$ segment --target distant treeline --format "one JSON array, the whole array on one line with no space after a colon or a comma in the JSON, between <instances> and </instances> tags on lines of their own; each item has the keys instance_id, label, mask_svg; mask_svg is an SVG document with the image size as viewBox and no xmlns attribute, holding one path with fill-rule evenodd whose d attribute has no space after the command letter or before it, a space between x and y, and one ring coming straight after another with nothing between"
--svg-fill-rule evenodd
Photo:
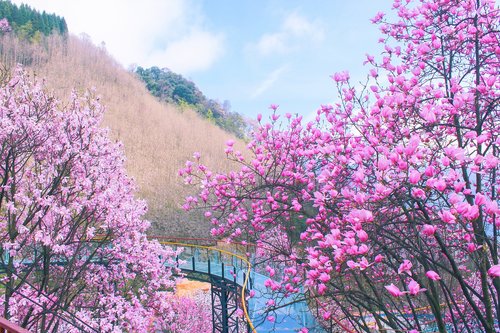
<instances>
[{"instance_id":1,"label":"distant treeline","mask_svg":"<svg viewBox=\"0 0 500 333\"><path fill-rule=\"evenodd\" d=\"M223 129L234 134L240 138L244 138L248 130L248 124L240 114L236 112L231 112L231 107L229 101L221 103L215 100L209 99L198 89L194 83L175 73L168 69L161 69L157 67L152 67L148 69L137 67L135 71L139 78L145 82L147 88L151 94L163 101L174 103L181 106L187 104L192 107L202 116L208 119Z\"/></svg>"},{"instance_id":2,"label":"distant treeline","mask_svg":"<svg viewBox=\"0 0 500 333\"><path fill-rule=\"evenodd\" d=\"M18 6L8 1L0 0L0 20L6 19L12 31L21 39L32 41L39 41L43 35L47 36L53 33L64 34L68 32L67 24L64 18L53 14L48 14L44 11L41 13L38 11L25 4Z\"/></svg>"}]
</instances>

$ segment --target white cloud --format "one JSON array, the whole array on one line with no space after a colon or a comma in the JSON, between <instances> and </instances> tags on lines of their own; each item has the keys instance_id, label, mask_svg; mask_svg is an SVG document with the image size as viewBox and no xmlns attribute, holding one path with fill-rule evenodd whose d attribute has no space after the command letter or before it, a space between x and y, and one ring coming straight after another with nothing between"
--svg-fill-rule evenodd
<instances>
[{"instance_id":1,"label":"white cloud","mask_svg":"<svg viewBox=\"0 0 500 333\"><path fill-rule=\"evenodd\" d=\"M314 22L309 21L295 12L293 12L287 16L283 24L283 30L296 37L302 37L310 39L316 42L321 42L324 38L325 33L321 23L316 21Z\"/></svg>"},{"instance_id":2,"label":"white cloud","mask_svg":"<svg viewBox=\"0 0 500 333\"><path fill-rule=\"evenodd\" d=\"M204 27L204 16L199 5L192 0L84 0L14 0L16 4L26 3L32 7L49 12L53 12L66 18L70 32L78 35L82 33L89 35L95 44L105 43L108 52L126 67L134 62L140 65L156 65L160 67L183 68L190 71L207 69L221 56L224 42L222 35L210 31ZM173 52L185 52L184 56L193 60L195 64L190 69L186 66L180 66L179 55L173 56ZM200 59L206 55L195 52L208 52L208 59ZM203 47L197 46L195 42L201 42ZM156 59L157 63L150 63L151 59ZM192 54L198 54L197 58ZM160 57L165 54L165 58Z\"/></svg>"},{"instance_id":3,"label":"white cloud","mask_svg":"<svg viewBox=\"0 0 500 333\"><path fill-rule=\"evenodd\" d=\"M286 43L287 38L286 34L282 33L276 33L272 34L267 34L263 35L256 45L257 52L264 56L276 53L284 53L287 51L288 47Z\"/></svg>"},{"instance_id":4,"label":"white cloud","mask_svg":"<svg viewBox=\"0 0 500 333\"><path fill-rule=\"evenodd\" d=\"M279 30L273 33L269 33L262 35L258 42L250 46L250 49L255 50L259 55L266 56L273 54L284 54L303 47L312 42L317 43L323 41L325 34L323 25L318 21L311 21L296 12L292 12L284 18L283 22Z\"/></svg>"},{"instance_id":5,"label":"white cloud","mask_svg":"<svg viewBox=\"0 0 500 333\"><path fill-rule=\"evenodd\" d=\"M211 67L224 53L224 37L220 34L215 34L205 31L194 31L180 39L172 42L167 45L165 49L161 50L157 50L150 55L146 61L145 65L149 66L162 64L175 72L179 72L185 74L197 71L205 70Z\"/></svg>"},{"instance_id":6,"label":"white cloud","mask_svg":"<svg viewBox=\"0 0 500 333\"><path fill-rule=\"evenodd\" d=\"M270 73L258 86L253 92L251 95L251 98L254 99L258 97L273 86L275 82L277 82L280 77L288 70L289 65L287 64L286 64L279 67Z\"/></svg>"}]
</instances>

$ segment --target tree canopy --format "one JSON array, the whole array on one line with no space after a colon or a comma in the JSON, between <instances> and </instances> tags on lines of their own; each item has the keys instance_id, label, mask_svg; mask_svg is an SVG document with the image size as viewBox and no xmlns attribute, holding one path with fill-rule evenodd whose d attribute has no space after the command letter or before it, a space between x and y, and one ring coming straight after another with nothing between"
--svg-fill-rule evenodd
<instances>
[{"instance_id":1,"label":"tree canopy","mask_svg":"<svg viewBox=\"0 0 500 333\"><path fill-rule=\"evenodd\" d=\"M190 311L175 304L185 302L174 297L175 281L171 267L178 252L147 239L146 232L150 223L142 218L147 209L145 203L134 197L134 184L125 173L122 146L108 139L108 131L100 127L103 108L90 92L83 96L73 94L68 104L64 105L46 91L41 82L33 82L19 67L12 77L0 85L0 256L2 294L1 310L3 316L30 330L45 332L108 332L169 330L180 325L184 328L175 332L187 332L186 320L196 325L208 325L206 314L191 301Z\"/></svg>"},{"instance_id":2,"label":"tree canopy","mask_svg":"<svg viewBox=\"0 0 500 333\"><path fill-rule=\"evenodd\" d=\"M0 19L6 19L10 25L14 33L21 38L28 40L36 39L37 33L47 36L55 32L62 35L67 34L68 30L67 24L64 18L54 14L49 14L44 11L40 13L40 12L25 4L18 6L7 0L0 0Z\"/></svg>"},{"instance_id":3,"label":"tree canopy","mask_svg":"<svg viewBox=\"0 0 500 333\"><path fill-rule=\"evenodd\" d=\"M163 101L179 105L183 105L187 104L191 107L203 117L213 121L216 125L240 138L246 137L248 125L242 116L236 112L231 112L230 105L227 101L222 105L218 101L207 98L192 81L187 80L182 76L166 68L162 69L155 67L145 69L139 66L134 70L141 80L145 82L147 88L151 94Z\"/></svg>"},{"instance_id":4,"label":"tree canopy","mask_svg":"<svg viewBox=\"0 0 500 333\"><path fill-rule=\"evenodd\" d=\"M259 117L260 126L249 145L254 157L248 160L228 142L227 157L241 164L241 169L225 174L218 174L205 167L200 158L188 162L181 172L186 181L201 188L198 196L187 198L185 208L203 207L213 227L213 236L256 242L261 250L258 259L266 263L271 278L267 284L269 290L291 295L303 289L325 325L352 332L370 332L374 327L402 332L498 332L500 319L500 266L498 252L500 237L500 210L498 206L500 135L500 18L498 5L493 0L394 0L394 20L380 12L372 21L381 28L384 51L379 56L367 55L368 76L366 84L352 83L347 71L331 76L338 88L338 103L321 106L314 120L306 123L300 116L280 115L276 107L268 124ZM271 313L282 305L277 301L266 309Z\"/></svg>"}]
</instances>

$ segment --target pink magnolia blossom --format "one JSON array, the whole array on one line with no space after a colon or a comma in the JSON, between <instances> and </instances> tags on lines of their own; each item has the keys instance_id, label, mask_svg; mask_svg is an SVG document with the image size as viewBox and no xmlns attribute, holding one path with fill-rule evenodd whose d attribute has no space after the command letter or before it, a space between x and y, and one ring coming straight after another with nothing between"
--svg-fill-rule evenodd
<instances>
[{"instance_id":1,"label":"pink magnolia blossom","mask_svg":"<svg viewBox=\"0 0 500 333\"><path fill-rule=\"evenodd\" d=\"M332 75L339 99L330 105L321 105L308 123L299 116L286 115L286 124L278 123L272 115L269 123L260 122L249 144L249 162L241 161L239 170L215 175L193 167L182 176L200 181L206 200L199 200L197 205L210 210L217 236L244 239L266 249L262 261L271 261L280 268L282 283L277 282L275 287L286 293L295 288L292 284L305 286L322 310L330 312L344 331L358 331L356 313L348 299L352 292L366 287L385 288L395 297L405 294L420 295L423 290L417 281L438 279L427 267L444 267L448 272L439 282L431 284L444 299L453 299L456 306L429 307L427 297L401 297L392 305L405 314L404 320L395 315L390 330L412 331L419 315L410 313L412 308L423 308L440 320L443 327L450 325L460 331L494 332L488 325L498 316L499 305L488 300L499 298L494 279L483 279L484 262L494 262L498 240L493 231L500 223L497 195L500 182L497 171L500 148L499 119L500 99L498 74L500 70L500 14L493 0L462 1L394 0L393 15L377 15L383 49L381 55L367 56L367 83L352 84L346 71ZM373 299L359 297L360 308L371 309L374 303L386 304L386 297L373 295ZM407 284L408 292L401 291L396 285ZM230 152L228 159L238 162L238 157Z\"/></svg>"},{"instance_id":2,"label":"pink magnolia blossom","mask_svg":"<svg viewBox=\"0 0 500 333\"><path fill-rule=\"evenodd\" d=\"M413 169L410 173L409 180L411 184L417 184L420 180L421 175L420 174L418 171L414 170Z\"/></svg>"},{"instance_id":3,"label":"pink magnolia blossom","mask_svg":"<svg viewBox=\"0 0 500 333\"><path fill-rule=\"evenodd\" d=\"M498 265L492 265L488 270L488 275L494 278L496 277L500 277L500 264L496 264Z\"/></svg>"},{"instance_id":4,"label":"pink magnolia blossom","mask_svg":"<svg viewBox=\"0 0 500 333\"><path fill-rule=\"evenodd\" d=\"M426 224L422 227L422 233L426 236L431 237L429 236L433 236L437 229L437 226Z\"/></svg>"},{"instance_id":5,"label":"pink magnolia blossom","mask_svg":"<svg viewBox=\"0 0 500 333\"><path fill-rule=\"evenodd\" d=\"M416 295L421 292L425 291L428 289L422 288L420 288L420 286L415 280L411 280L408 285L408 290L410 295Z\"/></svg>"},{"instance_id":6,"label":"pink magnolia blossom","mask_svg":"<svg viewBox=\"0 0 500 333\"><path fill-rule=\"evenodd\" d=\"M440 213L439 214L442 220L446 223L454 223L456 220L455 216L449 211L448 212L447 210Z\"/></svg>"},{"instance_id":7,"label":"pink magnolia blossom","mask_svg":"<svg viewBox=\"0 0 500 333\"><path fill-rule=\"evenodd\" d=\"M349 80L349 73L345 71L343 72L339 72L334 74L332 77L335 81L339 83L346 82Z\"/></svg>"},{"instance_id":8,"label":"pink magnolia blossom","mask_svg":"<svg viewBox=\"0 0 500 333\"><path fill-rule=\"evenodd\" d=\"M392 284L385 286L386 289L392 296L397 297L404 295L407 292L402 292L398 287L393 284Z\"/></svg>"},{"instance_id":9,"label":"pink magnolia blossom","mask_svg":"<svg viewBox=\"0 0 500 333\"><path fill-rule=\"evenodd\" d=\"M135 186L125 172L122 146L109 138L107 131L100 126L104 108L89 95L83 97L73 94L68 103L62 104L49 94L41 83L31 81L19 67L12 75L11 79L0 87L0 169L10 171L7 178L3 172L0 176L0 215L3 250L8 252L16 264L3 276L17 292L2 296L1 311L11 314L11 320L22 323L31 331L51 331L60 324L60 332L74 332L57 315L67 316L61 306L94 329L101 332L134 331L151 331L153 322L160 330L174 324L173 318L181 316L172 297L176 286L172 268L175 257L181 252L161 245L156 241L148 239L146 234L150 223L143 218L147 205L135 197ZM27 259L32 263L34 269L26 269L21 263ZM18 231L8 235L7 230ZM64 265L50 263L61 261Z\"/></svg>"},{"instance_id":10,"label":"pink magnolia blossom","mask_svg":"<svg viewBox=\"0 0 500 333\"><path fill-rule=\"evenodd\" d=\"M426 272L426 276L430 279L434 281L438 280L442 279L441 278L438 273L437 273L434 271L431 270Z\"/></svg>"},{"instance_id":11,"label":"pink magnolia blossom","mask_svg":"<svg viewBox=\"0 0 500 333\"><path fill-rule=\"evenodd\" d=\"M398 270L398 274L407 273L410 275L411 275L411 271L410 271L413 266L413 264L408 260L404 260L402 264L399 266Z\"/></svg>"},{"instance_id":12,"label":"pink magnolia blossom","mask_svg":"<svg viewBox=\"0 0 500 333\"><path fill-rule=\"evenodd\" d=\"M276 104L272 104L269 106L269 110L270 109L274 111L276 111L279 107L280 106Z\"/></svg>"}]
</instances>

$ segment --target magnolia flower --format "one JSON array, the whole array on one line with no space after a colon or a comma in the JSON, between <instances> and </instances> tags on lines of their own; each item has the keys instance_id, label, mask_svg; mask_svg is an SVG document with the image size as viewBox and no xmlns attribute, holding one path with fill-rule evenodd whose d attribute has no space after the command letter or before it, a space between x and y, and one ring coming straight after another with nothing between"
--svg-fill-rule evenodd
<instances>
[{"instance_id":1,"label":"magnolia flower","mask_svg":"<svg viewBox=\"0 0 500 333\"><path fill-rule=\"evenodd\" d=\"M269 106L269 110L270 109L274 111L276 111L279 107L280 106L276 104L272 104Z\"/></svg>"},{"instance_id":2,"label":"magnolia flower","mask_svg":"<svg viewBox=\"0 0 500 333\"><path fill-rule=\"evenodd\" d=\"M242 309L238 308L235 313L235 314L238 318L242 318L244 315L244 313Z\"/></svg>"},{"instance_id":3,"label":"magnolia flower","mask_svg":"<svg viewBox=\"0 0 500 333\"><path fill-rule=\"evenodd\" d=\"M398 287L393 284L389 284L391 285L385 286L385 287L390 294L395 297L397 297L401 296L406 293L404 292L402 292Z\"/></svg>"},{"instance_id":4,"label":"magnolia flower","mask_svg":"<svg viewBox=\"0 0 500 333\"><path fill-rule=\"evenodd\" d=\"M335 80L333 81L340 82L347 82L349 79L349 73L345 71L336 73L332 76L331 77Z\"/></svg>"},{"instance_id":5,"label":"magnolia flower","mask_svg":"<svg viewBox=\"0 0 500 333\"><path fill-rule=\"evenodd\" d=\"M475 204L477 205L481 205L485 204L487 200L486 201L486 196L482 195L484 194L478 193L477 193L475 197Z\"/></svg>"},{"instance_id":6,"label":"magnolia flower","mask_svg":"<svg viewBox=\"0 0 500 333\"><path fill-rule=\"evenodd\" d=\"M320 281L324 283L328 282L330 279L330 275L324 272L322 273L321 274L319 278Z\"/></svg>"},{"instance_id":7,"label":"magnolia flower","mask_svg":"<svg viewBox=\"0 0 500 333\"><path fill-rule=\"evenodd\" d=\"M269 266L266 266L266 270L271 278L272 277L275 275L275 270Z\"/></svg>"},{"instance_id":8,"label":"magnolia flower","mask_svg":"<svg viewBox=\"0 0 500 333\"><path fill-rule=\"evenodd\" d=\"M326 291L328 289L326 285L322 283L320 283L317 288L318 292L319 295L323 295Z\"/></svg>"},{"instance_id":9,"label":"magnolia flower","mask_svg":"<svg viewBox=\"0 0 500 333\"><path fill-rule=\"evenodd\" d=\"M348 260L346 264L347 264L347 265L350 269L354 269L360 266L355 262L352 260Z\"/></svg>"},{"instance_id":10,"label":"magnolia flower","mask_svg":"<svg viewBox=\"0 0 500 333\"><path fill-rule=\"evenodd\" d=\"M274 306L275 305L275 301L272 299L271 299L267 301L266 304L268 307Z\"/></svg>"},{"instance_id":11,"label":"magnolia flower","mask_svg":"<svg viewBox=\"0 0 500 333\"><path fill-rule=\"evenodd\" d=\"M358 230L357 233L357 235L360 241L362 242L366 242L368 239L368 234L363 230Z\"/></svg>"},{"instance_id":12,"label":"magnolia flower","mask_svg":"<svg viewBox=\"0 0 500 333\"><path fill-rule=\"evenodd\" d=\"M440 218L446 223L448 223L450 224L455 222L456 220L455 216L449 211L447 210L440 213L439 214Z\"/></svg>"},{"instance_id":13,"label":"magnolia flower","mask_svg":"<svg viewBox=\"0 0 500 333\"><path fill-rule=\"evenodd\" d=\"M440 280L441 279L439 275L439 274L434 271L431 270L426 272L426 276L430 279L436 281L436 280Z\"/></svg>"},{"instance_id":14,"label":"magnolia flower","mask_svg":"<svg viewBox=\"0 0 500 333\"><path fill-rule=\"evenodd\" d=\"M425 288L420 288L420 286L416 281L412 280L411 280L408 285L408 288L409 292L411 295L415 295L426 290Z\"/></svg>"},{"instance_id":15,"label":"magnolia flower","mask_svg":"<svg viewBox=\"0 0 500 333\"><path fill-rule=\"evenodd\" d=\"M409 275L411 275L410 269L412 268L412 263L408 260L404 260L403 262L398 269L398 274L405 273L403 272L408 272Z\"/></svg>"},{"instance_id":16,"label":"magnolia flower","mask_svg":"<svg viewBox=\"0 0 500 333\"><path fill-rule=\"evenodd\" d=\"M491 266L489 270L488 271L488 275L492 277L492 278L499 277L500 277L500 264L495 265Z\"/></svg>"},{"instance_id":17,"label":"magnolia flower","mask_svg":"<svg viewBox=\"0 0 500 333\"><path fill-rule=\"evenodd\" d=\"M418 171L414 170L413 169L410 173L409 178L410 183L413 184L417 184L420 180L421 175L420 174Z\"/></svg>"},{"instance_id":18,"label":"magnolia flower","mask_svg":"<svg viewBox=\"0 0 500 333\"><path fill-rule=\"evenodd\" d=\"M437 227L432 225L426 224L425 224L422 229L422 233L427 236L431 236L434 235L435 231L436 231Z\"/></svg>"}]
</instances>

